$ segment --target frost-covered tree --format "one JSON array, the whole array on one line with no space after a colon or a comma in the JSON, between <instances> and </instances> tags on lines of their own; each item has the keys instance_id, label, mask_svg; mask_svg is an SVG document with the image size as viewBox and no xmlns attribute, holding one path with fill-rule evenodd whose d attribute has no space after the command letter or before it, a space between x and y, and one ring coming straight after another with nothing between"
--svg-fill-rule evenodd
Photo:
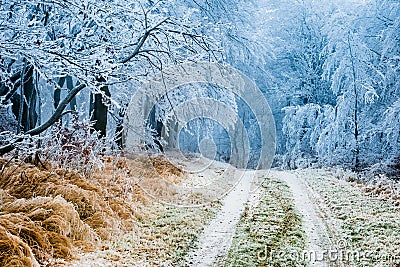
<instances>
[{"instance_id":1,"label":"frost-covered tree","mask_svg":"<svg viewBox=\"0 0 400 267\"><path fill-rule=\"evenodd\" d=\"M330 6L331 10L323 16L323 25L320 29L320 34L325 39L324 44L318 55L321 68L320 78L327 83L329 89L336 99L325 103L320 103L316 110L321 110L320 120L313 127L307 128L307 123L313 116L316 109L309 105L300 105L287 110L285 120L285 132L288 137L287 145L289 158L300 159L306 154L319 159L321 163L330 164L350 165L356 170L385 161L395 165L398 158L400 140L398 138L398 118L396 118L396 104L400 95L398 89L399 70L398 63L399 39L398 29L399 21L399 3L395 1L368 1L364 2L354 1L333 1ZM298 149L305 140L296 136L296 132L305 127L308 134L314 136L309 142L309 148ZM320 92L314 91L315 95L323 95L327 91L320 87ZM310 116L305 121L307 112ZM390 142L386 137L391 135ZM310 148L315 148L310 154ZM297 127L293 122L298 122Z\"/></svg>"},{"instance_id":2,"label":"frost-covered tree","mask_svg":"<svg viewBox=\"0 0 400 267\"><path fill-rule=\"evenodd\" d=\"M125 84L125 88L133 85L151 72L161 70L167 65L189 60L194 61L216 57L218 47L214 46L212 40L201 33L202 26L200 22L192 20L192 8L174 8L177 3L166 1L132 1L128 0L108 1L72 1L8 1L1 4L0 21L1 86L2 106L7 105L12 98L18 98L13 102L13 111L17 118L18 127L23 126L22 132L31 135L39 134L55 123L62 115L65 108L84 87L88 88L92 95L91 117L96 121L95 128L105 134L107 114L111 105L118 107L122 97L130 95L121 84ZM44 123L38 125L36 113L41 111L37 105L39 90L46 86L54 87L54 111ZM67 91L62 95L64 79L67 79ZM7 146L1 149L2 154L13 147Z\"/></svg>"}]
</instances>

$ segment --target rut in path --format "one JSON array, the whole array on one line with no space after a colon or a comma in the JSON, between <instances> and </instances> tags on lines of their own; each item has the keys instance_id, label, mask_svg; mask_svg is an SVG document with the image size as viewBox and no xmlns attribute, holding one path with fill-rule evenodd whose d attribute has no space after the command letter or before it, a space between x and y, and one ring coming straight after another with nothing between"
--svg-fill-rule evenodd
<instances>
[{"instance_id":1,"label":"rut in path","mask_svg":"<svg viewBox=\"0 0 400 267\"><path fill-rule=\"evenodd\" d=\"M236 226L245 207L245 205L249 197L251 184L255 171L250 171L236 170L234 175L243 175L240 181L237 185L223 200L223 206L221 210L217 215L205 229L199 241L198 249L191 253L188 257L188 266L219 266L218 263L222 261L228 251L232 241Z\"/></svg>"},{"instance_id":2,"label":"rut in path","mask_svg":"<svg viewBox=\"0 0 400 267\"><path fill-rule=\"evenodd\" d=\"M309 266L321 267L328 266L328 263L323 260L323 255L324 251L330 248L331 244L327 230L323 220L317 212L319 209L315 203L304 180L292 173L288 172L272 170L269 176L279 179L288 185L292 193L297 211L302 215L303 225L307 238L307 244L306 249L311 255L308 262Z\"/></svg>"},{"instance_id":3,"label":"rut in path","mask_svg":"<svg viewBox=\"0 0 400 267\"><path fill-rule=\"evenodd\" d=\"M245 205L249 198L251 184L255 171L244 171L236 170L235 175L245 175L238 184L223 200L223 206L221 210L218 214L205 229L199 241L198 249L191 253L188 258L188 266L220 266L230 247L236 226L244 209ZM322 252L330 247L330 242L326 227L322 219L318 213L318 208L313 199L303 179L290 172L271 170L268 176L278 179L286 183L289 187L293 195L295 206L303 219L303 226L307 236L307 251L312 252L311 257L308 262L309 266L322 267L329 265L322 260Z\"/></svg>"}]
</instances>

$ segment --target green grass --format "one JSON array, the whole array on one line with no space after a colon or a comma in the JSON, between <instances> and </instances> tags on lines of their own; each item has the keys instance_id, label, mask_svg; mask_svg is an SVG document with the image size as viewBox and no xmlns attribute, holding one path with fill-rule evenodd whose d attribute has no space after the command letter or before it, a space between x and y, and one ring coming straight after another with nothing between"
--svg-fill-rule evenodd
<instances>
[{"instance_id":1,"label":"green grass","mask_svg":"<svg viewBox=\"0 0 400 267\"><path fill-rule=\"evenodd\" d=\"M287 185L280 181L272 179L269 179L264 182L261 194L261 199L259 203L246 208L237 226L235 235L224 266L304 266L304 263L299 261L297 257L291 257L291 253L303 251L305 246L305 234L302 228L302 222L300 217L294 209L294 203L291 194ZM279 257L278 253L286 253Z\"/></svg>"}]
</instances>

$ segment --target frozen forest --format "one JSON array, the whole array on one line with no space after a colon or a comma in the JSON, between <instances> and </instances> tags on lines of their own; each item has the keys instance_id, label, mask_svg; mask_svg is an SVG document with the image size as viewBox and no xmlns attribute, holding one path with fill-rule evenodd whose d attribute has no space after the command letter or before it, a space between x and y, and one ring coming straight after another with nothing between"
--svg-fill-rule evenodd
<instances>
[{"instance_id":1,"label":"frozen forest","mask_svg":"<svg viewBox=\"0 0 400 267\"><path fill-rule=\"evenodd\" d=\"M400 0L0 0L0 267L186 266L191 267L214 266L275 266L304 267L355 266L359 267L400 266Z\"/></svg>"},{"instance_id":2,"label":"frozen forest","mask_svg":"<svg viewBox=\"0 0 400 267\"><path fill-rule=\"evenodd\" d=\"M65 167L69 164L86 168L88 162L95 162L97 155L123 149L124 116L131 97L151 75L161 72L169 66L190 62L208 61L231 65L255 81L272 109L276 127L276 150L275 165L291 169L310 166L338 166L358 171L367 170L380 173L397 174L400 168L400 2L393 0L336 0L332 1L292 0L275 1L265 0L207 0L142 1L119 0L17 1L1 1L0 12L0 145L1 155L15 152L35 160L51 160ZM259 157L259 129L252 124L253 117L247 106L233 95L218 95L213 87L204 85L195 87L184 86L175 92L174 99L162 98L153 109L149 123L147 148L162 150L163 142L158 135L170 105L184 101L198 95L222 99L236 111L249 133L251 152L250 159ZM199 152L199 142L208 135L217 145L217 159L223 161L229 158L230 145L226 132L215 122L200 118L191 122L179 138L183 151Z\"/></svg>"}]
</instances>

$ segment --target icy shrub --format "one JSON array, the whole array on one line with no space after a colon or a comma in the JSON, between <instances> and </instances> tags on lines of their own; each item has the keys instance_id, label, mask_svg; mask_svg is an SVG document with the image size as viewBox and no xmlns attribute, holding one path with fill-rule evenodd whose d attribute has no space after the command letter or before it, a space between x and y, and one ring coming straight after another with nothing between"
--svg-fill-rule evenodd
<instances>
[{"instance_id":1,"label":"icy shrub","mask_svg":"<svg viewBox=\"0 0 400 267\"><path fill-rule=\"evenodd\" d=\"M41 147L41 154L48 160L57 166L64 169L71 169L89 175L93 167L100 166L101 162L98 157L105 149L105 142L103 139L99 139L99 134L92 128L92 124L90 121L86 120L79 121L77 117L74 117L69 125L63 125L59 121L43 139Z\"/></svg>"}]
</instances>

